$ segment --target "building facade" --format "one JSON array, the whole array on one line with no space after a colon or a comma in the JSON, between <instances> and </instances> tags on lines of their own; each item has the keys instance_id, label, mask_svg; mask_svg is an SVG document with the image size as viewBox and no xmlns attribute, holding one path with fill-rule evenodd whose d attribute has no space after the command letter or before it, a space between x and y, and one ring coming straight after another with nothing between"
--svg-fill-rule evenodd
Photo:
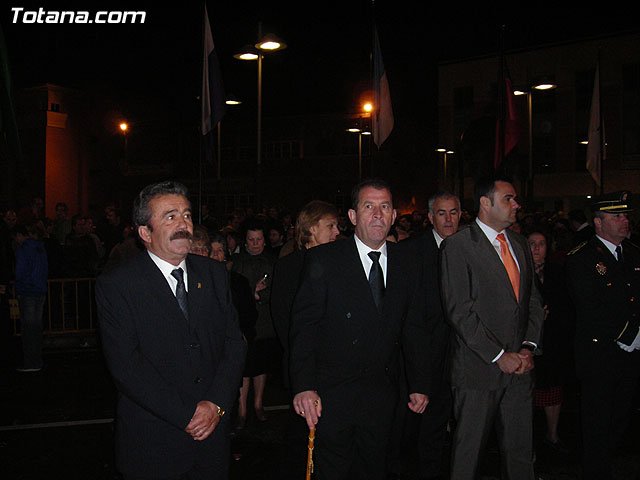
<instances>
[{"instance_id":1,"label":"building facade","mask_svg":"<svg viewBox=\"0 0 640 480\"><path fill-rule=\"evenodd\" d=\"M514 88L523 91L524 95L513 97L521 134L518 144L506 158L504 167L513 174L531 208L566 211L583 207L587 196L600 193L600 189L586 168L586 145L597 63L600 71L600 103L606 141L606 155L602 165L602 191L609 192L624 189L640 192L640 33L627 33L590 40L504 53L504 74L510 77ZM439 142L457 152L449 157L451 168L444 182L468 199L473 196L473 178L493 164L500 63L500 55L444 63L439 66L439 93L438 98ZM532 86L545 82L555 85L554 89L534 90Z\"/></svg>"}]
</instances>

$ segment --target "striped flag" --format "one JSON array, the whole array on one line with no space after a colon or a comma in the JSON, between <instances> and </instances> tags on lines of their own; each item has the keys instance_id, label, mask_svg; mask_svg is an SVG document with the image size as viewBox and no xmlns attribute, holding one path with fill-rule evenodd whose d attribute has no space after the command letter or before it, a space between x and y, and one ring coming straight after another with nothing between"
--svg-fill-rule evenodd
<instances>
[{"instance_id":1,"label":"striped flag","mask_svg":"<svg viewBox=\"0 0 640 480\"><path fill-rule=\"evenodd\" d=\"M204 6L204 38L203 61L203 75L201 100L202 104L202 113L201 124L202 136L206 135L214 128L224 115L225 107L225 97L219 64L213 41L206 5Z\"/></svg>"},{"instance_id":2,"label":"striped flag","mask_svg":"<svg viewBox=\"0 0 640 480\"><path fill-rule=\"evenodd\" d=\"M604 124L601 117L600 98L599 63L597 64L595 76L589 124L586 168L591 174L597 186L601 186L601 174L602 162L606 157L606 153L604 133Z\"/></svg>"},{"instance_id":3,"label":"striped flag","mask_svg":"<svg viewBox=\"0 0 640 480\"><path fill-rule=\"evenodd\" d=\"M373 126L373 138L374 142L379 149L382 144L388 137L393 129L394 121L388 80L382 58L380 46L377 31L374 26L374 103Z\"/></svg>"}]
</instances>

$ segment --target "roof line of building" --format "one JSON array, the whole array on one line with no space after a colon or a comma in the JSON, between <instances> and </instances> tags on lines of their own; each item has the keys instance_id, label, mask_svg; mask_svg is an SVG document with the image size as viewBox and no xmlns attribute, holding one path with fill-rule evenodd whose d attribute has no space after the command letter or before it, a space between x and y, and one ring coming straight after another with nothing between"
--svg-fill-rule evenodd
<instances>
[{"instance_id":1,"label":"roof line of building","mask_svg":"<svg viewBox=\"0 0 640 480\"><path fill-rule=\"evenodd\" d=\"M606 39L631 35L640 33L640 27L591 37L586 37L579 39L575 39L551 43L541 44L534 46L505 50L504 55L512 55L551 48L564 46L579 43L591 42ZM467 57L448 60L438 62L438 66L444 66L478 60L482 60L499 56L500 52L494 52L494 53L479 55L471 57Z\"/></svg>"}]
</instances>

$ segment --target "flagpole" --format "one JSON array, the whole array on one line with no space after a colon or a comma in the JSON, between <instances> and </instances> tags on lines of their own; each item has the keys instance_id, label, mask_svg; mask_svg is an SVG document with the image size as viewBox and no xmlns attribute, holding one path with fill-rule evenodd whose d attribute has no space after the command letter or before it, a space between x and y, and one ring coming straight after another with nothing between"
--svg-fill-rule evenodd
<instances>
[{"instance_id":1,"label":"flagpole","mask_svg":"<svg viewBox=\"0 0 640 480\"><path fill-rule=\"evenodd\" d=\"M377 121L375 118L379 110L379 98L376 102L375 95L374 55L375 45L375 30L376 26L375 21L375 0L371 0L371 4L370 31L371 35L370 42L369 69L370 82L373 99L373 108L371 112L370 117L372 137L375 135L374 130L374 120ZM370 172L369 176L373 178L374 162L375 153L370 140L369 147L369 151L370 163L369 161Z\"/></svg>"},{"instance_id":2,"label":"flagpole","mask_svg":"<svg viewBox=\"0 0 640 480\"><path fill-rule=\"evenodd\" d=\"M600 194L604 193L604 178L603 180L604 168L603 164L606 152L606 141L604 129L604 122L602 108L601 94L600 51L598 51L597 56L596 67L590 113L588 133L588 140L586 160L586 168L590 173L594 181L594 190L598 195L598 186Z\"/></svg>"},{"instance_id":3,"label":"flagpole","mask_svg":"<svg viewBox=\"0 0 640 480\"><path fill-rule=\"evenodd\" d=\"M201 212L202 200L202 163L203 151L202 144L205 137L201 136L200 145L200 151L198 167L198 222L200 225L202 216ZM202 11L203 11L202 28L201 44L203 47L203 55L206 55L205 48L205 34L205 25L207 12L206 7L206 2L203 2L203 6ZM205 72L205 65L203 61L202 69L204 78ZM205 100L202 98L201 102Z\"/></svg>"},{"instance_id":4,"label":"flagpole","mask_svg":"<svg viewBox=\"0 0 640 480\"><path fill-rule=\"evenodd\" d=\"M599 138L600 160L599 171L600 169L600 195L604 194L604 170L603 166L605 159L605 136L603 116L601 93L601 72L599 67L600 65L600 48L597 54L598 55L597 62L598 86L599 92L598 96L599 110L599 122L600 134Z\"/></svg>"},{"instance_id":5,"label":"flagpole","mask_svg":"<svg viewBox=\"0 0 640 480\"><path fill-rule=\"evenodd\" d=\"M499 62L498 85L498 130L496 133L496 148L494 164L494 170L497 170L499 166L503 164L504 158L505 129L504 124L505 119L504 98L504 35L505 25L501 25L499 33Z\"/></svg>"}]
</instances>

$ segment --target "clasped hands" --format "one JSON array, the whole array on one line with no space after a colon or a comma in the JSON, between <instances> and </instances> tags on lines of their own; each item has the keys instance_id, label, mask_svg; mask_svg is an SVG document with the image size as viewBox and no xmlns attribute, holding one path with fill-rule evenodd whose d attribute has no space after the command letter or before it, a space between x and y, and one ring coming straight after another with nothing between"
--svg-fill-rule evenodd
<instances>
[{"instance_id":1,"label":"clasped hands","mask_svg":"<svg viewBox=\"0 0 640 480\"><path fill-rule=\"evenodd\" d=\"M209 401L200 401L197 405L195 412L191 420L185 429L186 432L191 435L194 440L202 441L206 439L215 429L220 421L221 417L218 413L218 409L216 405Z\"/></svg>"},{"instance_id":2,"label":"clasped hands","mask_svg":"<svg viewBox=\"0 0 640 480\"><path fill-rule=\"evenodd\" d=\"M522 349L518 352L505 352L496 362L501 371L507 374L523 374L533 369L534 368L533 355L531 351L527 349Z\"/></svg>"}]
</instances>

